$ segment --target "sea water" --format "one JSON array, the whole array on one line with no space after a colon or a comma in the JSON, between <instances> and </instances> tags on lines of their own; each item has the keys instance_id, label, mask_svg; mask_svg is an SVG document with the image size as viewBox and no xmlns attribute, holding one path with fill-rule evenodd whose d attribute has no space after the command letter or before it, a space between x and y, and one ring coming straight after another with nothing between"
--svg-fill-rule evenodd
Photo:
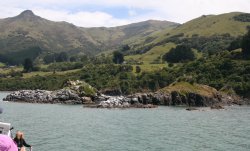
<instances>
[{"instance_id":1,"label":"sea water","mask_svg":"<svg viewBox=\"0 0 250 151\"><path fill-rule=\"evenodd\" d=\"M185 108L171 107L161 107L153 109L98 109L84 108L80 105L62 105L17 103L5 102L0 101L0 107L3 108L3 112L0 116L1 121L5 122L9 122L14 126L15 130L22 130L25 134L26 142L33 146L33 151L126 151L250 151L250 107L246 106L240 107L229 107L225 110L211 110L207 109L204 111L186 111ZM0 93L0 99L6 96L7 93Z\"/></svg>"}]
</instances>

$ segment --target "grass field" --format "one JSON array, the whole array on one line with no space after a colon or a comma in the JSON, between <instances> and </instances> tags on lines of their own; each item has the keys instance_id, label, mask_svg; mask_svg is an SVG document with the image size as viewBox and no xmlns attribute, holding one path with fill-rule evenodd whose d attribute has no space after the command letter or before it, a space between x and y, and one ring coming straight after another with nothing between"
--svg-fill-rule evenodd
<instances>
[{"instance_id":1,"label":"grass field","mask_svg":"<svg viewBox=\"0 0 250 151\"><path fill-rule=\"evenodd\" d=\"M168 44L160 46L155 47L147 52L143 54L134 55L126 56L125 55L125 59L126 61L133 60L143 62L143 64L147 65L148 64L156 63L160 64L162 63L161 59L163 55L169 51L170 49L175 47L176 45L173 43L168 43Z\"/></svg>"},{"instance_id":2,"label":"grass field","mask_svg":"<svg viewBox=\"0 0 250 151\"><path fill-rule=\"evenodd\" d=\"M147 64L145 65L133 65L133 72L136 73L136 66L139 66L141 68L141 72L150 72L160 70L165 67L167 67L167 64Z\"/></svg>"},{"instance_id":3,"label":"grass field","mask_svg":"<svg viewBox=\"0 0 250 151\"><path fill-rule=\"evenodd\" d=\"M21 67L16 66L18 67L4 68L0 68L0 73L3 74L7 74L14 71L21 71L24 69Z\"/></svg>"},{"instance_id":4,"label":"grass field","mask_svg":"<svg viewBox=\"0 0 250 151\"><path fill-rule=\"evenodd\" d=\"M52 72L39 72L41 71L37 72L25 73L23 74L23 78L30 78L36 76L46 76L55 74L58 75L64 75L64 74L76 72L82 70L80 69L76 69L74 70L62 71L54 73Z\"/></svg>"}]
</instances>

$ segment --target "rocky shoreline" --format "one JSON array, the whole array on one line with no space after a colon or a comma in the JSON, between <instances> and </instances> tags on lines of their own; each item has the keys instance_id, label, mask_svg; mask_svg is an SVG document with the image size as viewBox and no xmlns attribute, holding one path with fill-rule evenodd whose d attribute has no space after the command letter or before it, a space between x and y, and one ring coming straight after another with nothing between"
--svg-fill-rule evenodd
<instances>
[{"instance_id":1,"label":"rocky shoreline","mask_svg":"<svg viewBox=\"0 0 250 151\"><path fill-rule=\"evenodd\" d=\"M250 101L248 101L241 98L235 95L227 95L214 90L211 94L207 95L203 95L198 93L191 92L181 93L183 92L173 90L169 91L161 91L146 93L138 93L126 96L113 96L102 94L97 91L90 95L84 92L86 86L92 90L94 90L92 87L83 82L78 81L74 82L70 81L64 89L54 91L38 90L22 90L13 92L8 95L3 101L17 102L36 103L59 104L82 104L86 107L97 108L155 108L160 105L169 106L180 106L193 107L211 107L211 109L221 109L225 106L232 105L243 105ZM191 111L195 108L190 108ZM81 87L84 85L84 88Z\"/></svg>"},{"instance_id":2,"label":"rocky shoreline","mask_svg":"<svg viewBox=\"0 0 250 151\"><path fill-rule=\"evenodd\" d=\"M212 98L193 93L189 93L185 96L175 91L169 94L163 94L158 92L154 93L139 93L127 96L108 96L103 94L99 94L95 96L87 97L88 96L80 97L78 94L71 90L65 89L55 91L37 90L22 90L13 92L8 95L3 101L18 102L32 103L51 104L82 104L86 107L99 108L154 108L159 105L170 106L176 106L199 107L207 107L216 108L216 106L235 105L241 105L246 104L246 101L236 96L220 95L215 96Z\"/></svg>"}]
</instances>

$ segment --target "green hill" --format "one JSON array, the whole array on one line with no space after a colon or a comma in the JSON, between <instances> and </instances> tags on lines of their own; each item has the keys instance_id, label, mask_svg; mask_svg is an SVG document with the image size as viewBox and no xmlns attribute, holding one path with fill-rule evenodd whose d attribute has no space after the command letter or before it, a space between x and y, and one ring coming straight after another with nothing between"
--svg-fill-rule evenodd
<instances>
[{"instance_id":1,"label":"green hill","mask_svg":"<svg viewBox=\"0 0 250 151\"><path fill-rule=\"evenodd\" d=\"M249 25L250 27L250 15L245 13L235 12L231 13L217 15L210 15L206 16L204 15L200 17L178 26L172 29L165 29L159 33L155 33L150 36L153 40L145 43L146 39L142 42L140 44L136 44L133 48L134 48L129 54L126 58L130 59L133 58L140 58L142 62L149 62L147 58L154 58L149 61L151 62L157 58L161 57L164 53L168 52L170 48L166 47L173 43L176 45L184 43L189 45L193 48L199 51L211 53L215 53L215 52L227 49L231 42L235 40L236 38L245 34Z\"/></svg>"},{"instance_id":2,"label":"green hill","mask_svg":"<svg viewBox=\"0 0 250 151\"><path fill-rule=\"evenodd\" d=\"M180 26L170 31L166 31L157 36L160 37L156 40L161 40L161 38L164 38L180 34L184 34L183 36L187 37L191 37L195 35L198 36L203 36L210 37L208 36L218 35L229 34L236 37L237 36L243 35L247 32L246 27L250 25L250 22L244 22L236 20L235 19L234 17L245 13L236 12L232 12L234 13L230 13L218 15L204 15L200 17L183 24Z\"/></svg>"},{"instance_id":3,"label":"green hill","mask_svg":"<svg viewBox=\"0 0 250 151\"><path fill-rule=\"evenodd\" d=\"M33 50L37 52L32 55L27 57L35 58L40 55L50 53L66 52L69 54L80 54L95 55L101 52L111 50L118 47L123 44L133 42L138 40L142 38L155 32L159 32L168 28L172 28L177 26L178 24L170 22L160 21L147 21L119 27L111 28L86 28L78 27L72 24L65 22L55 22L47 20L35 15L32 11L26 10L19 15L15 17L8 18L0 20L0 62L8 62L13 64L20 63L24 58L26 56ZM15 57L16 54L18 54L19 58Z\"/></svg>"}]
</instances>

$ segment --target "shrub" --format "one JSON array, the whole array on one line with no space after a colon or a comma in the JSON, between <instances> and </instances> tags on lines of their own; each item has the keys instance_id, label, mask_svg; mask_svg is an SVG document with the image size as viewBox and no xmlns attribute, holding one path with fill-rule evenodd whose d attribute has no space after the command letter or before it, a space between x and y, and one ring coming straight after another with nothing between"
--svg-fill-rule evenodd
<instances>
[{"instance_id":1,"label":"shrub","mask_svg":"<svg viewBox=\"0 0 250 151\"><path fill-rule=\"evenodd\" d=\"M250 14L248 13L243 13L245 14L241 14L233 17L234 20L242 22L250 22Z\"/></svg>"},{"instance_id":2,"label":"shrub","mask_svg":"<svg viewBox=\"0 0 250 151\"><path fill-rule=\"evenodd\" d=\"M113 54L113 62L117 64L122 64L124 61L124 56L121 52L117 51L116 50Z\"/></svg>"},{"instance_id":3,"label":"shrub","mask_svg":"<svg viewBox=\"0 0 250 151\"><path fill-rule=\"evenodd\" d=\"M140 73L141 71L141 70L140 66L136 66L136 73Z\"/></svg>"},{"instance_id":4,"label":"shrub","mask_svg":"<svg viewBox=\"0 0 250 151\"><path fill-rule=\"evenodd\" d=\"M195 58L194 52L191 49L191 48L185 45L179 45L175 48L173 48L167 53L163 56L163 60L164 60L171 63L176 63L186 61L194 60Z\"/></svg>"},{"instance_id":5,"label":"shrub","mask_svg":"<svg viewBox=\"0 0 250 151\"><path fill-rule=\"evenodd\" d=\"M243 37L241 43L242 51L243 55L248 56L250 55L250 29L248 29L248 33Z\"/></svg>"}]
</instances>

